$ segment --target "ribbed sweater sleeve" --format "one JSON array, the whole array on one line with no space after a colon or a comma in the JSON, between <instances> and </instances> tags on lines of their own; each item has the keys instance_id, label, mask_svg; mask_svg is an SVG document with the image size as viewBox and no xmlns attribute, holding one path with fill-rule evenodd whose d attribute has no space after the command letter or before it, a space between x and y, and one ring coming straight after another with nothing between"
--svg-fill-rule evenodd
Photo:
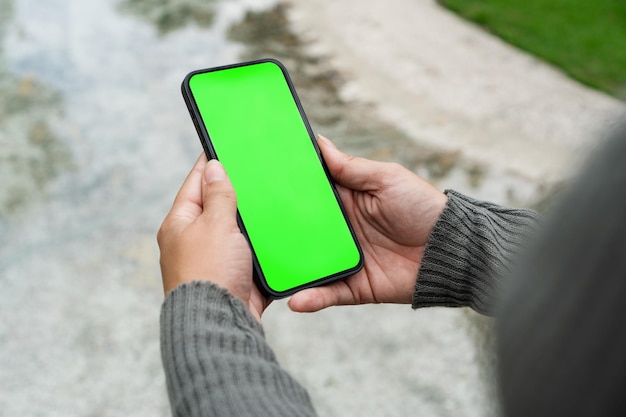
<instances>
[{"instance_id":1,"label":"ribbed sweater sleeve","mask_svg":"<svg viewBox=\"0 0 626 417\"><path fill-rule=\"evenodd\" d=\"M307 393L278 363L271 349L265 340L262 327L249 313L243 303L223 289L208 282L194 282L179 286L168 295L162 307L160 320L161 332L161 351L170 402L173 416L290 416L312 416L316 415Z\"/></svg>"},{"instance_id":2,"label":"ribbed sweater sleeve","mask_svg":"<svg viewBox=\"0 0 626 417\"><path fill-rule=\"evenodd\" d=\"M521 249L525 241L538 222L538 215L531 210L506 208L490 203L473 199L451 190L447 190L448 202L432 232L425 250L417 279L413 300L413 308L432 306L469 307L480 313L493 315L502 282L509 275L512 261Z\"/></svg>"}]
</instances>

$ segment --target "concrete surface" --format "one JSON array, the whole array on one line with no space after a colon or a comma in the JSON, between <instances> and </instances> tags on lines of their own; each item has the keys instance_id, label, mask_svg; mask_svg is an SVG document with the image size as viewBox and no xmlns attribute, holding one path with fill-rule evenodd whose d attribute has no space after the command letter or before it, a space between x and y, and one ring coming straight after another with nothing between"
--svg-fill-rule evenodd
<instances>
[{"instance_id":1,"label":"concrete surface","mask_svg":"<svg viewBox=\"0 0 626 417\"><path fill-rule=\"evenodd\" d=\"M437 184L501 202L530 204L567 175L572 160L590 149L594 132L624 107L622 103L574 83L552 69L507 46L424 0L353 1L293 0L290 8L275 8L273 0L156 1L0 0L0 285L0 416L169 416L158 347L158 318L162 295L155 234L183 178L201 150L179 91L180 81L189 70L270 54L286 61L316 130L329 136L349 151L370 157L401 162ZM493 416L494 402L488 383L488 324L465 311L444 309L413 311L404 306L371 306L332 309L311 315L295 315L280 301L265 313L266 332L280 359L310 391L321 416L386 416L407 414L429 416ZM180 13L181 4L192 14Z\"/></svg>"}]
</instances>

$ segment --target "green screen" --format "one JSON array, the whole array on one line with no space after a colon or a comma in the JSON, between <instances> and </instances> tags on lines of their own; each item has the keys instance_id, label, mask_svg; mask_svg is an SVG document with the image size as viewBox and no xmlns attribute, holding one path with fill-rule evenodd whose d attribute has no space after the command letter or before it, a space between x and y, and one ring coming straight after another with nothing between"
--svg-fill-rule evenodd
<instances>
[{"instance_id":1,"label":"green screen","mask_svg":"<svg viewBox=\"0 0 626 417\"><path fill-rule=\"evenodd\" d=\"M188 79L189 90L209 137L217 158L223 163L236 191L240 216L268 287L275 292L284 292L356 268L361 262L360 252L317 154L306 125L281 67L271 60L217 70L193 73Z\"/></svg>"}]
</instances>

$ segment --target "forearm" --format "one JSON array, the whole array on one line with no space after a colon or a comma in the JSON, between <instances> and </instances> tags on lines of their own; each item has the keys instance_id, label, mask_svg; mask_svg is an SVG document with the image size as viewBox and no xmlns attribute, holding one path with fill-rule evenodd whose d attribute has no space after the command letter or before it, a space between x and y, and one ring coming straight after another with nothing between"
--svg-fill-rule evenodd
<instances>
[{"instance_id":1,"label":"forearm","mask_svg":"<svg viewBox=\"0 0 626 417\"><path fill-rule=\"evenodd\" d=\"M508 277L513 259L519 252L527 238L538 222L538 214L529 210L504 208L490 203L475 200L453 191L446 191L449 198L446 207L435 226L426 248L418 275L413 301L413 308L432 306L470 307L483 314L493 314L501 285Z\"/></svg>"},{"instance_id":2,"label":"forearm","mask_svg":"<svg viewBox=\"0 0 626 417\"><path fill-rule=\"evenodd\" d=\"M170 293L163 306L161 314L161 352L173 416L220 416L224 415L249 416L315 416L314 411L307 393L277 362L273 352L264 339L262 328L248 312L243 304L225 290L206 282L195 282L180 286Z\"/></svg>"}]
</instances>

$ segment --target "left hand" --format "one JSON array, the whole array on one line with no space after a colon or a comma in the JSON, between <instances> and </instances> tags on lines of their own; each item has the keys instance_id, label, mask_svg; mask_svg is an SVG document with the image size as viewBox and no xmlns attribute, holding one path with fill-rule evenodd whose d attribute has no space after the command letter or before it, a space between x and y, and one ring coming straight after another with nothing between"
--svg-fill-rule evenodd
<instances>
[{"instance_id":1,"label":"left hand","mask_svg":"<svg viewBox=\"0 0 626 417\"><path fill-rule=\"evenodd\" d=\"M364 268L356 274L320 287L305 289L293 295L289 302L289 307L296 312L314 312L331 306L373 303L400 303L411 304L418 274L425 248L432 230L447 202L446 195L407 169L397 164L378 162L356 157L343 153L327 139L320 136L318 142L330 172L333 177L347 213L364 253Z\"/></svg>"},{"instance_id":2,"label":"left hand","mask_svg":"<svg viewBox=\"0 0 626 417\"><path fill-rule=\"evenodd\" d=\"M269 300L262 296L252 279L252 260L250 248L236 221L237 204L234 190L222 165L216 160L207 161L203 153L198 160L183 184L170 211L163 222L157 236L161 254L160 261L164 291L166 295L177 286L186 282L206 280L226 289L244 302L254 317L260 322L263 311L269 304Z\"/></svg>"}]
</instances>

